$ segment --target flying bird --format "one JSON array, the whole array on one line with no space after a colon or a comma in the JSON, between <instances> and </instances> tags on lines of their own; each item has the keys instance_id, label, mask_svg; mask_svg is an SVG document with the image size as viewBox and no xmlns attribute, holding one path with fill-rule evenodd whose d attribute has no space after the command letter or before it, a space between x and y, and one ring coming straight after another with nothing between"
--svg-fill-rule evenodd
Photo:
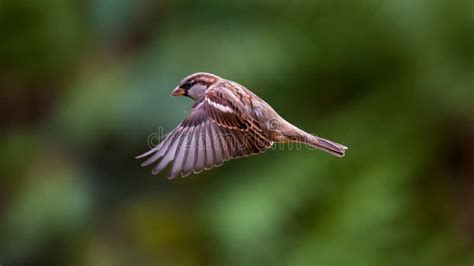
<instances>
[{"instance_id":1,"label":"flying bird","mask_svg":"<svg viewBox=\"0 0 474 266\"><path fill-rule=\"evenodd\" d=\"M171 170L168 175L170 179L180 174L184 177L194 173L198 173L221 165L227 160L258 154L263 152L272 147L273 143L301 143L322 150L339 157L343 157L347 148L340 144L309 134L286 121L267 103L242 85L209 73L200 72L189 75L180 82L177 88L173 90L171 96L187 96L195 101L190 114L156 146L147 152L136 157L138 159L151 156L141 164L145 167L156 162L151 174L158 174L169 164L173 161Z\"/></svg>"}]
</instances>

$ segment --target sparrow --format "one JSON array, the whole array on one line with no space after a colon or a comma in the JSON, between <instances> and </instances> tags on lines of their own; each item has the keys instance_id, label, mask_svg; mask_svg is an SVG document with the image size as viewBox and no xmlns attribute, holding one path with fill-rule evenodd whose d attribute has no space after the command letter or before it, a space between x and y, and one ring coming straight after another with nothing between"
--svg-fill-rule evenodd
<instances>
[{"instance_id":1,"label":"sparrow","mask_svg":"<svg viewBox=\"0 0 474 266\"><path fill-rule=\"evenodd\" d=\"M156 146L145 153L135 158L139 159L150 156L141 165L146 166L156 163L151 174L158 174L169 164L173 162L168 176L169 180L180 174L184 177L192 173L196 174L209 169L220 166L228 160L262 153L272 147L273 143L302 143L311 147L322 150L339 157L343 157L347 148L340 144L309 134L286 121L267 103L242 85L210 73L200 72L189 75L183 79L173 91L171 96L187 96L195 101L189 115Z\"/></svg>"}]
</instances>

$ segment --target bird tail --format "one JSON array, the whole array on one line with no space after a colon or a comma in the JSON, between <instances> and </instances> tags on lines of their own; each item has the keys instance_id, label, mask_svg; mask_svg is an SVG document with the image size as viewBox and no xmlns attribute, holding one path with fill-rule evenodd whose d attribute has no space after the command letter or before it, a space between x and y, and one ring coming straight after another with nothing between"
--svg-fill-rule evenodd
<instances>
[{"instance_id":1,"label":"bird tail","mask_svg":"<svg viewBox=\"0 0 474 266\"><path fill-rule=\"evenodd\" d=\"M305 132L304 133L303 138L303 142L308 145L314 148L322 150L338 157L343 157L345 156L345 152L347 148L346 146L333 142L317 136L314 136Z\"/></svg>"}]
</instances>

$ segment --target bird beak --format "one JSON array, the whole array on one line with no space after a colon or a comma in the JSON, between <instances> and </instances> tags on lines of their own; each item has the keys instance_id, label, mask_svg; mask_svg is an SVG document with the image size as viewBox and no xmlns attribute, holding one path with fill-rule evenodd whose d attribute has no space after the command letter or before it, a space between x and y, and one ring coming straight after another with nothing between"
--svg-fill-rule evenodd
<instances>
[{"instance_id":1,"label":"bird beak","mask_svg":"<svg viewBox=\"0 0 474 266\"><path fill-rule=\"evenodd\" d=\"M182 96L186 94L186 93L185 89L178 87L175 89L174 89L171 95L174 96Z\"/></svg>"}]
</instances>

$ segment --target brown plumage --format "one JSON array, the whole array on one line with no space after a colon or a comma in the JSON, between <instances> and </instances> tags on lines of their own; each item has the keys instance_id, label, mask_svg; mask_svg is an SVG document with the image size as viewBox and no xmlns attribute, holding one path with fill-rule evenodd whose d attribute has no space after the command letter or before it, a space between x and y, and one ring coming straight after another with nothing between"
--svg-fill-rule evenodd
<instances>
[{"instance_id":1,"label":"brown plumage","mask_svg":"<svg viewBox=\"0 0 474 266\"><path fill-rule=\"evenodd\" d=\"M151 173L157 174L173 161L171 170L168 177L172 178L179 174L186 176L192 173L198 173L221 165L228 160L261 153L270 148L275 143L303 143L312 147L323 150L339 157L343 157L347 148L344 146L307 133L292 125L277 114L272 107L249 90L241 85L209 73L195 73L185 78L173 92L172 96L187 96L195 100L192 111L179 126L172 131L160 144L136 158L142 158L150 156L141 166L146 166L157 162Z\"/></svg>"}]
</instances>

